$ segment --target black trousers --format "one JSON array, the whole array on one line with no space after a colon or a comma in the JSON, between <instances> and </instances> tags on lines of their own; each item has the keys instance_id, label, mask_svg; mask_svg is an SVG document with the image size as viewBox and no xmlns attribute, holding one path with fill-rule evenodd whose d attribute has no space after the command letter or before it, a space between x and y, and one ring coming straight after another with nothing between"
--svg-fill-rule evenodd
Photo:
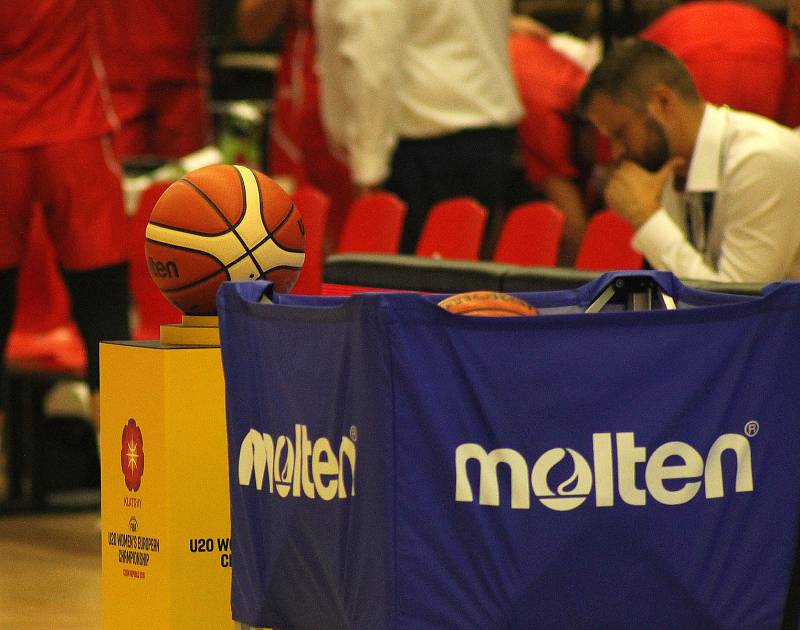
<instances>
[{"instance_id":1,"label":"black trousers","mask_svg":"<svg viewBox=\"0 0 800 630\"><path fill-rule=\"evenodd\" d=\"M501 213L516 140L516 128L491 127L466 130L429 139L401 139L393 155L390 176L384 187L406 201L408 208L401 244L401 253L413 253L429 209L436 202L458 196L471 196L490 210L490 226L493 216Z\"/></svg>"}]
</instances>

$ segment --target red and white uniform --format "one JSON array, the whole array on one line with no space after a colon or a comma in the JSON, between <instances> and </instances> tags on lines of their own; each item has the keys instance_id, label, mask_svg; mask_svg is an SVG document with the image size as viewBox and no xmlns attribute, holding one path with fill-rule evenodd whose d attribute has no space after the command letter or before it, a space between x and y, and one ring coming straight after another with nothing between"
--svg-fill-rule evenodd
<instances>
[{"instance_id":1,"label":"red and white uniform","mask_svg":"<svg viewBox=\"0 0 800 630\"><path fill-rule=\"evenodd\" d=\"M519 125L519 133L522 143L522 152L526 174L533 183L540 185L548 179L555 176L573 178L578 174L572 157L573 144L574 110L578 95L587 78L586 71L566 56L554 49L543 39L512 32L509 42L511 60L518 91L524 107L524 116Z\"/></svg>"},{"instance_id":2,"label":"red and white uniform","mask_svg":"<svg viewBox=\"0 0 800 630\"><path fill-rule=\"evenodd\" d=\"M207 100L208 78L205 33L206 18L200 0L96 0L95 5L98 15L100 51L110 84L114 106L122 122L121 132L115 137L115 145L123 158L149 155L170 158L180 157L200 148L209 141L210 125Z\"/></svg>"},{"instance_id":3,"label":"red and white uniform","mask_svg":"<svg viewBox=\"0 0 800 630\"><path fill-rule=\"evenodd\" d=\"M4 0L0 7L0 115L0 269L18 266L23 257L33 205L40 204L44 209L49 233L60 261L67 270L87 269L123 262L125 255L120 243L124 230L124 213L119 166L112 154L108 136L116 121L103 80L102 66L96 53L92 0Z\"/></svg>"},{"instance_id":4,"label":"red and white uniform","mask_svg":"<svg viewBox=\"0 0 800 630\"><path fill-rule=\"evenodd\" d=\"M331 209L328 221L328 249L336 241L347 209L352 201L352 186L348 166L332 154L321 120L319 106L319 80L315 70L316 41L312 21L312 8L310 0L294 0L284 32L284 44L277 76L270 127L267 158L270 173L274 175L289 175L297 184L310 183L326 193L331 199Z\"/></svg>"}]
</instances>

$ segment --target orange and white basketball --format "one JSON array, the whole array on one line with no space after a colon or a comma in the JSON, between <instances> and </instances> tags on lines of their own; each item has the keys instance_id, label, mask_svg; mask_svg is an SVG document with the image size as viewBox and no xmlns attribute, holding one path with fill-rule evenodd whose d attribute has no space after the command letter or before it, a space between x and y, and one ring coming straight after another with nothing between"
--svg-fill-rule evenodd
<instances>
[{"instance_id":1,"label":"orange and white basketball","mask_svg":"<svg viewBox=\"0 0 800 630\"><path fill-rule=\"evenodd\" d=\"M183 312L190 315L212 315L216 313L216 295L219 285L225 280L271 280L278 292L288 292L297 280L304 260L305 232L300 213L287 193L273 180L260 172L238 165L213 165L190 172L167 189L153 208L146 230L145 254L151 276L166 298Z\"/></svg>"},{"instance_id":2,"label":"orange and white basketball","mask_svg":"<svg viewBox=\"0 0 800 630\"><path fill-rule=\"evenodd\" d=\"M523 300L511 294L493 291L472 291L453 295L440 301L438 305L450 312L464 315L498 317L538 315L538 310Z\"/></svg>"}]
</instances>

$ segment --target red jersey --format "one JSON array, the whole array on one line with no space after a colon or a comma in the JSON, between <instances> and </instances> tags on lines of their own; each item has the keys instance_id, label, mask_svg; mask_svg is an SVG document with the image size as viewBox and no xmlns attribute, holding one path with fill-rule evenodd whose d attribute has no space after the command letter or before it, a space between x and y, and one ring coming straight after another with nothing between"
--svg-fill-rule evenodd
<instances>
[{"instance_id":1,"label":"red jersey","mask_svg":"<svg viewBox=\"0 0 800 630\"><path fill-rule=\"evenodd\" d=\"M319 84L314 65L316 42L312 25L311 4L309 0L293 0L290 6L284 33L284 41L273 99L273 110L268 148L268 162L273 172L292 176L299 182L307 181L306 161L319 147L314 145L313 150L307 150L307 144L319 130ZM324 132L321 141L325 142Z\"/></svg>"},{"instance_id":2,"label":"red jersey","mask_svg":"<svg viewBox=\"0 0 800 630\"><path fill-rule=\"evenodd\" d=\"M93 137L110 131L116 120L102 80L102 66L96 52L92 0L3 0L0 4L0 123L0 151Z\"/></svg>"},{"instance_id":3,"label":"red jersey","mask_svg":"<svg viewBox=\"0 0 800 630\"><path fill-rule=\"evenodd\" d=\"M768 15L753 6L734 2L707 1L689 3L672 8L641 32L642 37L665 47L685 63L693 77L702 97L715 104L726 104L736 109L753 112L778 120L781 116L783 95L788 69L786 28Z\"/></svg>"},{"instance_id":4,"label":"red jersey","mask_svg":"<svg viewBox=\"0 0 800 630\"><path fill-rule=\"evenodd\" d=\"M292 0L284 35L284 42L274 93L272 115L270 122L267 163L271 174L290 175L298 185L309 183L317 187L331 198L331 208L327 224L328 250L335 243L352 199L351 179L347 165L331 152L319 112L319 83L314 64L316 44L313 25L312 5L310 0Z\"/></svg>"},{"instance_id":5,"label":"red jersey","mask_svg":"<svg viewBox=\"0 0 800 630\"><path fill-rule=\"evenodd\" d=\"M164 82L205 82L207 71L204 1L197 0L97 0L93 3L98 12L99 24L98 28L101 56L105 64L111 86L139 87Z\"/></svg>"},{"instance_id":6,"label":"red jersey","mask_svg":"<svg viewBox=\"0 0 800 630\"><path fill-rule=\"evenodd\" d=\"M524 109L524 116L518 127L522 142L525 167L528 178L538 184L553 176L573 177L578 174L572 159L574 111L578 95L587 78L586 72L569 58L552 48L544 39L513 33L509 40L512 68Z\"/></svg>"}]
</instances>

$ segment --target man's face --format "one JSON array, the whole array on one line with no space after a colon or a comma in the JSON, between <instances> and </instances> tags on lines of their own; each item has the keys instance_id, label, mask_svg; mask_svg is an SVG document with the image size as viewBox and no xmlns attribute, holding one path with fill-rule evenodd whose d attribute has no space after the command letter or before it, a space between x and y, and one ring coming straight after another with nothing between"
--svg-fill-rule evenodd
<instances>
[{"instance_id":1,"label":"man's face","mask_svg":"<svg viewBox=\"0 0 800 630\"><path fill-rule=\"evenodd\" d=\"M800 0L788 0L787 7L787 24L790 32L789 53L790 58L797 62L800 62Z\"/></svg>"},{"instance_id":2,"label":"man's face","mask_svg":"<svg viewBox=\"0 0 800 630\"><path fill-rule=\"evenodd\" d=\"M613 99L605 92L598 92L592 99L587 110L588 117L598 130L611 140L614 161L629 160L652 172L658 171L668 160L670 156L667 135L661 123L645 111L641 111Z\"/></svg>"}]
</instances>

